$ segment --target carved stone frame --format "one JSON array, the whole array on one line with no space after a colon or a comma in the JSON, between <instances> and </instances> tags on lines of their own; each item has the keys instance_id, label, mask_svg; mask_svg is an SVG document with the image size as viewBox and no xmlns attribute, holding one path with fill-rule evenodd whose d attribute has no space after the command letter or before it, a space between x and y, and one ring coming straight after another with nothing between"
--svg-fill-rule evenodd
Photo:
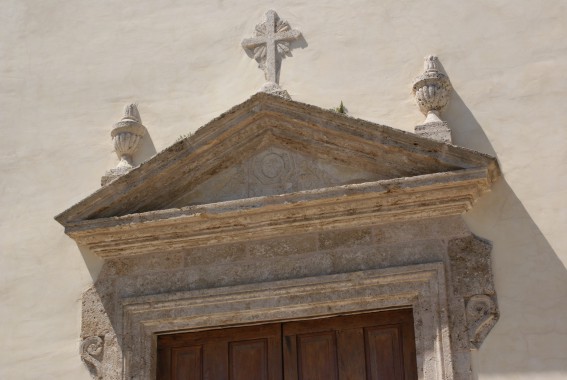
<instances>
[{"instance_id":1,"label":"carved stone frame","mask_svg":"<svg viewBox=\"0 0 567 380\"><path fill-rule=\"evenodd\" d=\"M205 125L191 137L177 143L55 217L81 247L105 260L100 277L83 295L81 356L97 379L150 379L155 374L156 336L160 334L329 316L394 308L412 308L414 313L419 379L470 379L470 350L478 347L499 317L490 261L490 244L473 236L460 218L500 175L496 158L267 94L258 94ZM326 180L298 191L286 185L273 194L271 180L262 177L258 170L249 173L259 185L270 188L263 193L237 192L227 201L214 196L192 204L179 201L188 193L241 163L263 153L268 147L335 159L374 173L362 182L337 173L337 181ZM284 179L298 167L282 158ZM231 269L247 264L240 273ZM272 242L278 251L270 252Z\"/></svg>"},{"instance_id":2,"label":"carved stone frame","mask_svg":"<svg viewBox=\"0 0 567 380\"><path fill-rule=\"evenodd\" d=\"M442 262L401 267L349 273L194 291L122 299L123 330L126 334L123 378L146 380L155 379L157 335L170 332L191 331L233 326L322 317L341 314L363 313L378 310L402 308L413 308L418 372L423 380L443 379L450 380L455 378L455 373L466 369L455 370L454 365L461 363L452 361L444 269Z\"/></svg>"}]
</instances>

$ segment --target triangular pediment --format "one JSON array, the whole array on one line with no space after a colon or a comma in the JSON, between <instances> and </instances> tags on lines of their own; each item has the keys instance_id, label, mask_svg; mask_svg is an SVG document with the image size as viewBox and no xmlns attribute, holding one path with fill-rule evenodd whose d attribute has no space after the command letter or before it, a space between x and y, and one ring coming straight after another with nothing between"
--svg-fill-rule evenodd
<instances>
[{"instance_id":1,"label":"triangular pediment","mask_svg":"<svg viewBox=\"0 0 567 380\"><path fill-rule=\"evenodd\" d=\"M413 134L353 118L331 111L270 95L259 93L215 119L200 129L193 135L171 146L127 174L113 181L55 218L62 224L201 205L259 197L274 196L356 184L422 176L471 169L485 169L488 183L497 175L497 165L495 159L487 155L420 137Z\"/></svg>"}]
</instances>

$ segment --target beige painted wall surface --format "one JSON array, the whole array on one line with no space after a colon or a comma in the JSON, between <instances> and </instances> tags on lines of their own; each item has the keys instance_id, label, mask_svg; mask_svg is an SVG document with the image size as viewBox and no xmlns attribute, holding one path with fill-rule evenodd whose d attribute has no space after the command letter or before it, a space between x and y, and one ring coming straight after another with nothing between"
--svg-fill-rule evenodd
<instances>
[{"instance_id":1,"label":"beige painted wall surface","mask_svg":"<svg viewBox=\"0 0 567 380\"><path fill-rule=\"evenodd\" d=\"M0 379L89 379L78 355L81 292L90 284L99 264L86 253L85 258L52 217L98 188L100 177L117 162L109 135L111 124L119 120L124 103L136 100L151 137L136 160L140 162L254 93L263 84L263 74L239 46L242 39L249 36L265 11L272 7L302 33L306 42L294 45L293 57L284 60L280 83L296 100L328 108L343 101L353 116L410 131L423 119L410 94L412 80L420 71L424 55L438 53L455 89L445 117L453 129L455 144L498 155L505 178L465 216L472 231L494 242L495 277L502 318L474 359L477 379L567 379L567 234L567 203L564 196L567 185L567 25L567 1L401 1L397 0L311 1L108 1L19 1L3 0L0 13L0 159L1 167L0 272Z\"/></svg>"}]
</instances>

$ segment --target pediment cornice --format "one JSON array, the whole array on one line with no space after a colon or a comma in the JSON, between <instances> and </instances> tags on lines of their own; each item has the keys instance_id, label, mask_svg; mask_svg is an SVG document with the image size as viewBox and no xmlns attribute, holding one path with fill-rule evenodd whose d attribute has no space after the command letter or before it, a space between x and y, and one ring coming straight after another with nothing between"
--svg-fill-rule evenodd
<instances>
[{"instance_id":1,"label":"pediment cornice","mask_svg":"<svg viewBox=\"0 0 567 380\"><path fill-rule=\"evenodd\" d=\"M342 115L332 111L266 94L259 93L210 122L191 136L173 145L125 175L115 180L56 217L69 235L103 257L144 253L165 247L175 249L190 245L213 244L249 239L259 233L268 236L306 230L341 227L356 220L356 224L385 223L389 221L459 214L467 210L483 191L487 190L499 175L497 160L490 156L395 129ZM213 193L206 202L185 206L189 191L260 152L273 146L294 154L307 154L319 160L371 174L367 177L351 182L323 183L320 187L304 189L299 187L284 191L274 190L269 195L259 196L250 193L227 200L216 200Z\"/></svg>"}]
</instances>

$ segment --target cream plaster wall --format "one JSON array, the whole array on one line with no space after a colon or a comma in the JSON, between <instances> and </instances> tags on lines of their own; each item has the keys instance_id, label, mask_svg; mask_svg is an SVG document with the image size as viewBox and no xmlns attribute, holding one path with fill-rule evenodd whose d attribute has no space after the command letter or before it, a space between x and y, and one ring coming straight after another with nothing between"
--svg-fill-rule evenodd
<instances>
[{"instance_id":1,"label":"cream plaster wall","mask_svg":"<svg viewBox=\"0 0 567 380\"><path fill-rule=\"evenodd\" d=\"M337 106L342 99L352 115L409 131L423 119L410 95L411 81L420 72L423 55L438 53L456 91L444 116L454 130L454 143L498 156L505 178L464 217L474 232L494 242L495 278L502 318L475 357L475 376L479 379L562 379L567 377L567 248L567 203L563 194L567 188L567 78L567 1L549 0L544 3L525 0L503 1L329 1L149 1L77 1L3 0L0 13L0 162L2 166L0 209L0 340L3 344L0 366L1 379L90 379L78 356L81 292L88 287L100 263L87 253L82 254L51 217L95 190L104 171L116 164L109 135L111 124L119 119L124 102L136 101L151 136L137 160L143 160L249 96L263 84L263 75L240 47L241 38L249 37L265 11L272 7L304 34L305 42L294 45L293 57L284 61L280 84L297 100L324 107Z\"/></svg>"}]
</instances>

